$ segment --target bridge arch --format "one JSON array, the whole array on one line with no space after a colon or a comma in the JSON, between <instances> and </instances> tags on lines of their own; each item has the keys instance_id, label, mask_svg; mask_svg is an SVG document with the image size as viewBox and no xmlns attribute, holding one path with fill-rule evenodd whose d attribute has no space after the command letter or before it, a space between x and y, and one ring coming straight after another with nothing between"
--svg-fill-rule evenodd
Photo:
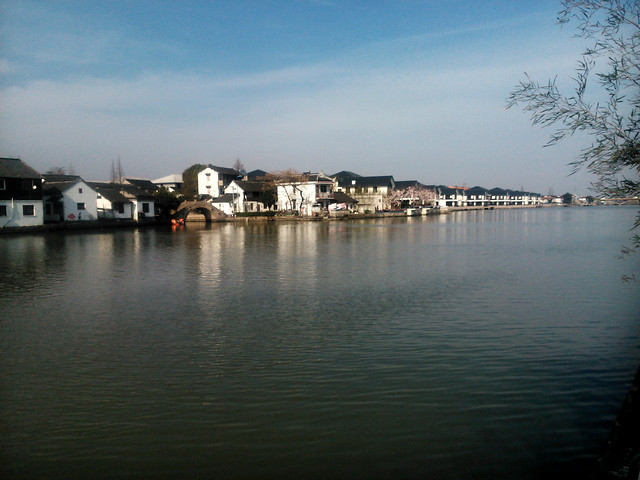
<instances>
[{"instance_id":1,"label":"bridge arch","mask_svg":"<svg viewBox=\"0 0 640 480\"><path fill-rule=\"evenodd\" d=\"M190 213L195 212L202 213L205 217L206 222L209 223L213 221L219 221L225 219L227 215L206 201L186 201L179 205L173 217L177 220L185 220Z\"/></svg>"}]
</instances>

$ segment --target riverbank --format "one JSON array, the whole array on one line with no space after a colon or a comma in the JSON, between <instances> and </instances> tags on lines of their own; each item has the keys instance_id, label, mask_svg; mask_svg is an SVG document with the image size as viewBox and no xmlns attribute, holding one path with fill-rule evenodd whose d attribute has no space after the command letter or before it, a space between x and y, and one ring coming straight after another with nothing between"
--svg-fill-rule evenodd
<instances>
[{"instance_id":1,"label":"riverbank","mask_svg":"<svg viewBox=\"0 0 640 480\"><path fill-rule=\"evenodd\" d=\"M640 368L639 368L617 416L602 455L598 460L596 471L592 477L595 480L632 479L640 479Z\"/></svg>"}]
</instances>

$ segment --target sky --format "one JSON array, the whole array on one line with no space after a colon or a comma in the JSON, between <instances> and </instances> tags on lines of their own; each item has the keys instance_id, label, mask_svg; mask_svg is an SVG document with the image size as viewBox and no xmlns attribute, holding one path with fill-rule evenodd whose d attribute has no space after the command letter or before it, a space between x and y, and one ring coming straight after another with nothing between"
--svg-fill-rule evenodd
<instances>
[{"instance_id":1,"label":"sky","mask_svg":"<svg viewBox=\"0 0 640 480\"><path fill-rule=\"evenodd\" d=\"M417 180L426 184L512 188L541 193L589 193L593 177L582 171L572 176L570 166L589 139L577 136L552 147L544 147L553 130L531 125L529 115L518 108L505 109L508 94L528 74L542 83L557 76L560 87L570 90L575 67L585 45L570 26L556 24L559 0L366 0L191 1L187 0L0 0L0 157L19 157L40 172L62 165L88 180L110 180L111 165L119 160L127 176L154 179L180 172L197 163L231 167L238 158L247 170L350 171L363 175L393 175L396 180Z\"/></svg>"}]
</instances>

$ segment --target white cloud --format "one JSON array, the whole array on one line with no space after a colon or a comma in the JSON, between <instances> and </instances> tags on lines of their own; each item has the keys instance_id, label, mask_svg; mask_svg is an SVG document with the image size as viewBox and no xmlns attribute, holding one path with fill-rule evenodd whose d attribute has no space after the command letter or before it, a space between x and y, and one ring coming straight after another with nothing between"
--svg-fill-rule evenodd
<instances>
[{"instance_id":1,"label":"white cloud","mask_svg":"<svg viewBox=\"0 0 640 480\"><path fill-rule=\"evenodd\" d=\"M479 52L469 46L451 48L456 55L443 61L442 54L430 58L426 52L417 52L414 58L404 53L406 41L400 53L357 50L327 63L270 70L257 73L210 76L186 72L140 74L133 78L78 78L73 81L42 80L2 89L3 108L0 112L0 141L7 154L21 156L38 168L71 164L88 179L107 178L110 162L120 154L128 174L151 177L181 171L193 163L231 164L238 155L249 168L338 171L344 168L369 175L394 174L398 179L413 178L429 183L468 183L546 191L551 178L563 178L569 171L566 165L570 149L542 150L548 132L531 128L525 115L517 111L504 112L505 98L526 67L535 74L572 70L575 55L561 51L542 55L546 45L536 45L542 51L533 56L530 47L503 45Z\"/></svg>"}]
</instances>

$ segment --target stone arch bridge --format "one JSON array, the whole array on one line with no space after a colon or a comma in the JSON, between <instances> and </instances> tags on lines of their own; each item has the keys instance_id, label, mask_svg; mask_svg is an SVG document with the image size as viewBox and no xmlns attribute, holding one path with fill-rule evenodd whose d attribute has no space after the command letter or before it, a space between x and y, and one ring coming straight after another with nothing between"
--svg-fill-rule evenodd
<instances>
[{"instance_id":1,"label":"stone arch bridge","mask_svg":"<svg viewBox=\"0 0 640 480\"><path fill-rule=\"evenodd\" d=\"M203 214L207 223L214 221L224 220L227 216L226 214L206 201L185 201L179 205L173 217L175 220L185 220L190 213L195 212Z\"/></svg>"}]
</instances>

